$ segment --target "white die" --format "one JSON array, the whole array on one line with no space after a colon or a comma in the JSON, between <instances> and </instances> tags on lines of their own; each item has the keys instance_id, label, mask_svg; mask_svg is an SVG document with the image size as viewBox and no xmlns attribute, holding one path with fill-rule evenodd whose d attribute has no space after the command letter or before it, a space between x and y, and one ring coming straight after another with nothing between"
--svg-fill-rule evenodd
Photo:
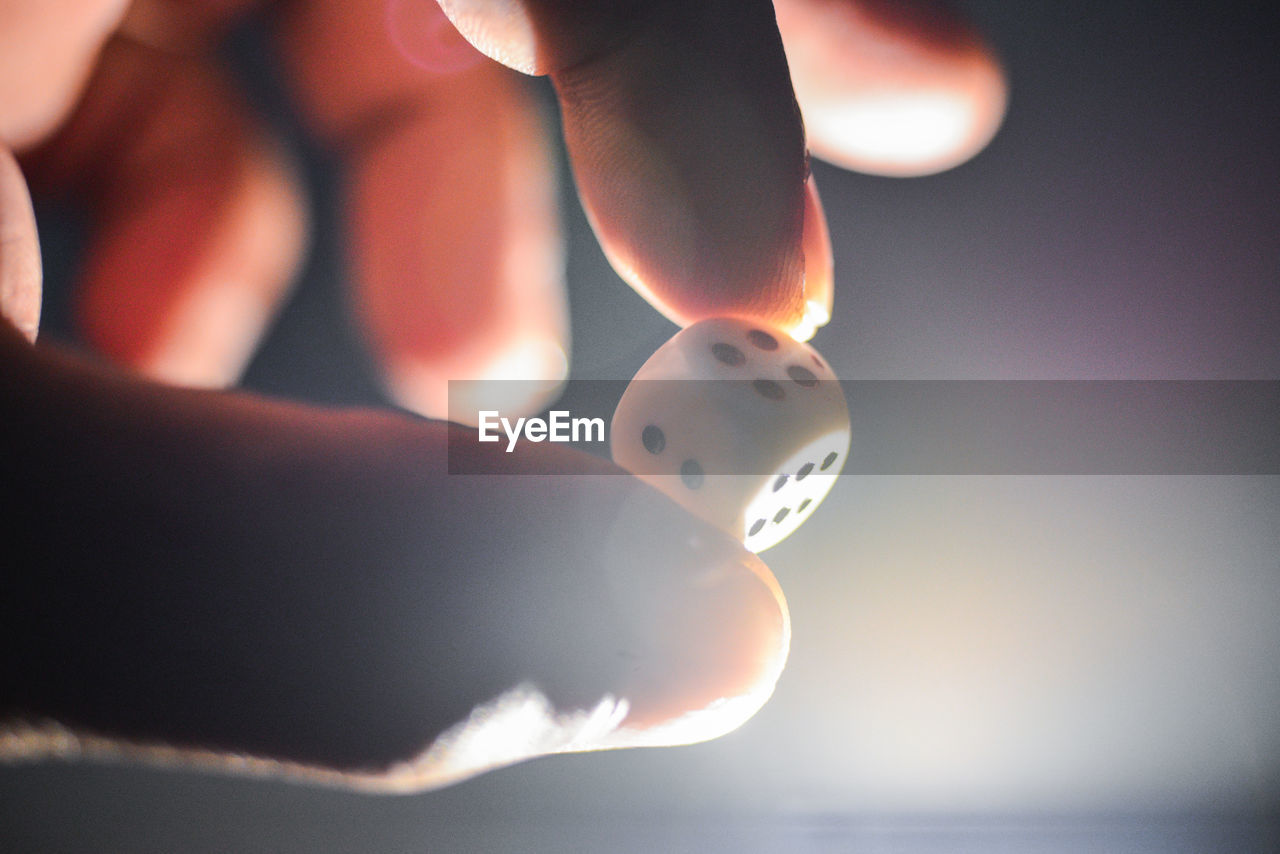
<instances>
[{"instance_id":1,"label":"white die","mask_svg":"<svg viewBox=\"0 0 1280 854\"><path fill-rule=\"evenodd\" d=\"M759 552L781 541L807 519L830 490L847 457L850 438L849 410L838 380L814 349L758 322L727 318L699 321L676 334L645 363L625 391L614 414L610 432L613 460L701 517L740 538L749 550Z\"/></svg>"}]
</instances>

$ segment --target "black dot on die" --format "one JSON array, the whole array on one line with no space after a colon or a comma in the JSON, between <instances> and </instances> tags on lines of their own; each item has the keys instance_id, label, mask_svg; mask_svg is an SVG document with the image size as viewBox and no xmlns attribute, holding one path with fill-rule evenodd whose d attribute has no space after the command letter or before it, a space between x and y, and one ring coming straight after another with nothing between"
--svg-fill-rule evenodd
<instances>
[{"instance_id":1,"label":"black dot on die","mask_svg":"<svg viewBox=\"0 0 1280 854\"><path fill-rule=\"evenodd\" d=\"M808 369L802 366L796 365L792 365L787 368L787 373L794 382L803 387L808 388L812 388L816 386L818 381L816 375Z\"/></svg>"},{"instance_id":2,"label":"black dot on die","mask_svg":"<svg viewBox=\"0 0 1280 854\"><path fill-rule=\"evenodd\" d=\"M826 471L838 458L838 452L830 452L824 459L820 467L821 470Z\"/></svg>"},{"instance_id":3,"label":"black dot on die","mask_svg":"<svg viewBox=\"0 0 1280 854\"><path fill-rule=\"evenodd\" d=\"M776 350L779 346L776 338L765 331L756 329L748 332L747 336L751 343L758 348L763 350L770 351Z\"/></svg>"},{"instance_id":4,"label":"black dot on die","mask_svg":"<svg viewBox=\"0 0 1280 854\"><path fill-rule=\"evenodd\" d=\"M780 474L773 483L772 491L776 493L787 483L789 475L785 474Z\"/></svg>"},{"instance_id":5,"label":"black dot on die","mask_svg":"<svg viewBox=\"0 0 1280 854\"><path fill-rule=\"evenodd\" d=\"M752 384L755 391L763 397L770 400L779 401L785 399L785 393L781 385L772 380L766 379L756 379Z\"/></svg>"},{"instance_id":6,"label":"black dot on die","mask_svg":"<svg viewBox=\"0 0 1280 854\"><path fill-rule=\"evenodd\" d=\"M729 343L719 342L712 345L711 350L714 357L723 364L730 366L739 366L745 364L746 358L742 351Z\"/></svg>"},{"instance_id":7,"label":"black dot on die","mask_svg":"<svg viewBox=\"0 0 1280 854\"><path fill-rule=\"evenodd\" d=\"M765 526L767 520L760 518L753 523L748 532L748 536L753 536L759 533L761 529Z\"/></svg>"},{"instance_id":8,"label":"black dot on die","mask_svg":"<svg viewBox=\"0 0 1280 854\"><path fill-rule=\"evenodd\" d=\"M797 508L797 513L802 513L811 503L811 499L805 498Z\"/></svg>"},{"instance_id":9,"label":"black dot on die","mask_svg":"<svg viewBox=\"0 0 1280 854\"><path fill-rule=\"evenodd\" d=\"M665 436L662 430L655 425L648 425L643 429L641 437L643 445L648 452L655 455L659 454L665 449Z\"/></svg>"},{"instance_id":10,"label":"black dot on die","mask_svg":"<svg viewBox=\"0 0 1280 854\"><path fill-rule=\"evenodd\" d=\"M773 518L774 524L781 523L790 512L790 507L784 507L778 511Z\"/></svg>"},{"instance_id":11,"label":"black dot on die","mask_svg":"<svg viewBox=\"0 0 1280 854\"><path fill-rule=\"evenodd\" d=\"M798 470L796 476L796 480L799 481L805 478L814 470L814 463L807 463Z\"/></svg>"},{"instance_id":12,"label":"black dot on die","mask_svg":"<svg viewBox=\"0 0 1280 854\"><path fill-rule=\"evenodd\" d=\"M684 461L681 466L680 472L681 478L685 486L690 489L697 489L703 484L704 478L704 472L699 463L695 460L690 459Z\"/></svg>"}]
</instances>

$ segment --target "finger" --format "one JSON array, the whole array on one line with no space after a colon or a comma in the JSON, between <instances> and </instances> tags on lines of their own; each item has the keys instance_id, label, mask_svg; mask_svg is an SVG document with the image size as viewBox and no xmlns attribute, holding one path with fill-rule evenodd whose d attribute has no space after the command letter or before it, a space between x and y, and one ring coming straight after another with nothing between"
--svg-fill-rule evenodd
<instances>
[{"instance_id":1,"label":"finger","mask_svg":"<svg viewBox=\"0 0 1280 854\"><path fill-rule=\"evenodd\" d=\"M811 148L816 155L843 167L877 174L907 176L934 173L962 163L986 146L1001 123L1007 98L1007 85L998 61L974 29L942 0L776 0L777 20L785 42L796 94L803 111Z\"/></svg>"},{"instance_id":2,"label":"finger","mask_svg":"<svg viewBox=\"0 0 1280 854\"><path fill-rule=\"evenodd\" d=\"M326 412L244 396L167 388L80 367L51 349L37 350L0 328L0 473L24 487L23 503L0 520L7 554L26 569L0 599L0 641L25 653L0 688L0 719L57 722L0 744L34 755L71 746L89 754L207 762L227 770L273 773L377 789L427 788L541 753L702 740L735 728L767 699L785 661L789 632L785 603L768 569L734 541L688 516L659 494L600 460L597 476L550 476L575 453L540 444L510 454L473 450L464 468L493 474L449 475L445 457L451 426L372 412Z\"/></svg>"},{"instance_id":3,"label":"finger","mask_svg":"<svg viewBox=\"0 0 1280 854\"><path fill-rule=\"evenodd\" d=\"M619 273L658 309L680 325L713 315L750 315L788 329L801 328L805 314L805 260L802 249L806 160L803 133L771 4L762 0L691 3L669 0L640 3L563 4L542 0L497 4L474 0L447 0L442 6L462 32L489 55L525 70L550 74L560 98L565 135L581 197L604 250Z\"/></svg>"},{"instance_id":4,"label":"finger","mask_svg":"<svg viewBox=\"0 0 1280 854\"><path fill-rule=\"evenodd\" d=\"M61 133L31 157L32 172L51 190L70 192L89 202L94 226L84 270L75 298L76 320L85 340L113 360L161 380L187 385L220 386L236 381L287 291L305 245L304 208L296 181L281 154L249 120L245 108L213 70L198 62L124 39L111 41L78 109Z\"/></svg>"},{"instance_id":5,"label":"finger","mask_svg":"<svg viewBox=\"0 0 1280 854\"><path fill-rule=\"evenodd\" d=\"M32 342L36 340L41 308L42 280L41 259L34 215L25 180L11 153L0 144L0 315Z\"/></svg>"},{"instance_id":6,"label":"finger","mask_svg":"<svg viewBox=\"0 0 1280 854\"><path fill-rule=\"evenodd\" d=\"M47 136L69 113L87 80L98 50L125 13L129 0L9 0L0 9L3 25L0 29L0 142L20 151Z\"/></svg>"},{"instance_id":7,"label":"finger","mask_svg":"<svg viewBox=\"0 0 1280 854\"><path fill-rule=\"evenodd\" d=\"M409 39L403 8L390 20L383 2L351 3L333 1L296 6L286 24L286 43L302 101L317 125L347 156L350 172L347 202L353 278L352 305L385 374L389 391L399 403L426 415L445 417L449 379L514 379L543 381L522 386L536 392L503 408L526 412L539 411L557 391L567 372L568 326L554 164L536 104L522 79L484 59L456 38L432 56L416 50L424 45ZM448 27L432 3L418 6ZM359 58L350 62L333 62L342 51Z\"/></svg>"}]
</instances>

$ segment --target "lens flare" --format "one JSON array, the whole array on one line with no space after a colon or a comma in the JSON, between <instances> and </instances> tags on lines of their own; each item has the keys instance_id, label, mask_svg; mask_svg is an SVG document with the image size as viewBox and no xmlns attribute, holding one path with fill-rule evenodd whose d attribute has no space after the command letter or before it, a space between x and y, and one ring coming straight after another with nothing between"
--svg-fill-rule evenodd
<instances>
[{"instance_id":1,"label":"lens flare","mask_svg":"<svg viewBox=\"0 0 1280 854\"><path fill-rule=\"evenodd\" d=\"M451 74L469 69L485 58L461 36L434 0L388 0L386 21L389 37L403 57L420 68L436 74Z\"/></svg>"}]
</instances>

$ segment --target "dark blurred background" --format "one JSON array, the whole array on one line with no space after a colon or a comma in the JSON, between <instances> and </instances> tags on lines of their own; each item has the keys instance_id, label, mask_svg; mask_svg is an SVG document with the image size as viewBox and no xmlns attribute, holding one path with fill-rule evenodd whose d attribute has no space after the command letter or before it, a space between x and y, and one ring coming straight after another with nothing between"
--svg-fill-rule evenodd
<instances>
[{"instance_id":1,"label":"dark blurred background","mask_svg":"<svg viewBox=\"0 0 1280 854\"><path fill-rule=\"evenodd\" d=\"M918 476L845 476L804 531L764 555L788 594L795 629L790 663L770 704L742 729L719 741L687 748L559 757L524 763L434 794L375 798L268 781L92 764L0 768L0 850L128 852L717 851L961 851L1280 852L1280 478L1273 476ZM864 177L815 164L837 252L835 318L813 341L842 379L1280 379L1280 34L1263 3L963 2L997 48L1013 83L1008 118L991 146L974 160L940 176L907 180ZM261 21L236 31L226 50L262 110L304 154L318 227L302 282L249 371L246 386L273 394L329 403L385 404L345 310L336 163L304 141L284 98ZM562 165L577 378L627 378L674 330L611 272L592 237ZM47 273L46 331L66 329L66 281L74 274L79 233L74 211L40 209Z\"/></svg>"}]
</instances>

